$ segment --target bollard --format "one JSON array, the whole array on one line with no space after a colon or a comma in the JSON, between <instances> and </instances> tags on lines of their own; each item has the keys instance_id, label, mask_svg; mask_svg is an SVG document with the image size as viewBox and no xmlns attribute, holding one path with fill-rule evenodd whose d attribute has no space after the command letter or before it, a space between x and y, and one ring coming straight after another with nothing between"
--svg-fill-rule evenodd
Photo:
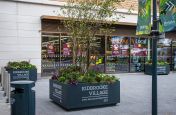
<instances>
[{"instance_id":1,"label":"bollard","mask_svg":"<svg viewBox=\"0 0 176 115\"><path fill-rule=\"evenodd\" d=\"M2 91L4 91L4 68L2 66L1 71L1 83Z\"/></svg>"},{"instance_id":2,"label":"bollard","mask_svg":"<svg viewBox=\"0 0 176 115\"><path fill-rule=\"evenodd\" d=\"M1 87L3 87L3 67L1 67ZM2 89L3 91L3 88Z\"/></svg>"},{"instance_id":3,"label":"bollard","mask_svg":"<svg viewBox=\"0 0 176 115\"><path fill-rule=\"evenodd\" d=\"M7 76L7 93L6 91L7 97L6 102L9 103L10 103L11 97L11 88L10 84L11 78L9 73Z\"/></svg>"},{"instance_id":4,"label":"bollard","mask_svg":"<svg viewBox=\"0 0 176 115\"><path fill-rule=\"evenodd\" d=\"M1 83L2 78L1 80L2 76L2 73L0 73L0 88L2 85L1 86L2 81Z\"/></svg>"},{"instance_id":5,"label":"bollard","mask_svg":"<svg viewBox=\"0 0 176 115\"><path fill-rule=\"evenodd\" d=\"M4 92L5 90L5 84L6 72L4 68L3 73L3 83L2 86Z\"/></svg>"},{"instance_id":6,"label":"bollard","mask_svg":"<svg viewBox=\"0 0 176 115\"><path fill-rule=\"evenodd\" d=\"M8 72L6 71L4 71L4 97L7 96L7 92L8 84Z\"/></svg>"},{"instance_id":7,"label":"bollard","mask_svg":"<svg viewBox=\"0 0 176 115\"><path fill-rule=\"evenodd\" d=\"M10 103L11 98L10 100L11 86L10 85L11 79L10 74L5 70L6 69L2 67L1 70L1 83L2 89L4 92L3 96L6 97L6 102L9 103Z\"/></svg>"}]
</instances>

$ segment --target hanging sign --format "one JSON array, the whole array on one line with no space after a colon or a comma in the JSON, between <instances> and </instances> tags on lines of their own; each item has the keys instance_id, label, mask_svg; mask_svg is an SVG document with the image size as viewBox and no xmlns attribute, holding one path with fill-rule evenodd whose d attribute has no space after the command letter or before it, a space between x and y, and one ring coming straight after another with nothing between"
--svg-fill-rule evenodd
<instances>
[{"instance_id":1,"label":"hanging sign","mask_svg":"<svg viewBox=\"0 0 176 115\"><path fill-rule=\"evenodd\" d=\"M66 56L70 56L71 55L71 51L70 48L66 42L64 45L63 43L63 55Z\"/></svg>"},{"instance_id":2,"label":"hanging sign","mask_svg":"<svg viewBox=\"0 0 176 115\"><path fill-rule=\"evenodd\" d=\"M138 16L138 20L137 25L136 35L150 34L151 32L151 0L139 0Z\"/></svg>"},{"instance_id":3,"label":"hanging sign","mask_svg":"<svg viewBox=\"0 0 176 115\"><path fill-rule=\"evenodd\" d=\"M55 53L55 49L54 44L50 43L48 43L47 46L47 53L50 54L54 54Z\"/></svg>"},{"instance_id":4,"label":"hanging sign","mask_svg":"<svg viewBox=\"0 0 176 115\"><path fill-rule=\"evenodd\" d=\"M117 56L121 54L121 49L120 48L121 42L121 38L117 36L114 37L113 36L111 42L112 40L112 54L113 56Z\"/></svg>"},{"instance_id":5,"label":"hanging sign","mask_svg":"<svg viewBox=\"0 0 176 115\"><path fill-rule=\"evenodd\" d=\"M176 0L160 0L160 23L159 28L160 32L168 32L174 30L176 27Z\"/></svg>"}]
</instances>

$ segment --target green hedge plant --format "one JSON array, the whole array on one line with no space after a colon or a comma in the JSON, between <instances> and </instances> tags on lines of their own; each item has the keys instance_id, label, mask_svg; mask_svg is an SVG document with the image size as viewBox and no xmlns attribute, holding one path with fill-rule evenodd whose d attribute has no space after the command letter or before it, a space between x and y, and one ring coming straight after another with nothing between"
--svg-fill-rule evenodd
<instances>
[{"instance_id":1,"label":"green hedge plant","mask_svg":"<svg viewBox=\"0 0 176 115\"><path fill-rule=\"evenodd\" d=\"M109 75L98 72L92 70L90 71L85 72L87 73L80 72L81 68L77 66L71 66L65 69L60 70L59 75L53 75L53 79L55 79L62 83L69 84L87 83L113 83L119 80L119 79L112 75Z\"/></svg>"},{"instance_id":2,"label":"green hedge plant","mask_svg":"<svg viewBox=\"0 0 176 115\"><path fill-rule=\"evenodd\" d=\"M6 65L6 69L36 69L36 66L29 63L30 62L24 61L19 62L13 61L15 62L8 62L7 67Z\"/></svg>"},{"instance_id":3,"label":"green hedge plant","mask_svg":"<svg viewBox=\"0 0 176 115\"><path fill-rule=\"evenodd\" d=\"M169 63L165 61L161 60L158 60L157 63L157 65L161 65L160 66L164 65L168 65ZM152 65L152 60L148 60L148 62L147 60L145 64Z\"/></svg>"}]
</instances>

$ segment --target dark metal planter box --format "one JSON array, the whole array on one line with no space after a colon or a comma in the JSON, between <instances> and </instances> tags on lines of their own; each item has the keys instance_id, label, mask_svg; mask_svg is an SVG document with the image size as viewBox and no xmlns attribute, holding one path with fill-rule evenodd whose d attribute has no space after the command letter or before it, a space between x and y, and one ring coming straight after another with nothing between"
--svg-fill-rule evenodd
<instances>
[{"instance_id":1,"label":"dark metal planter box","mask_svg":"<svg viewBox=\"0 0 176 115\"><path fill-rule=\"evenodd\" d=\"M106 106L111 105L115 105L118 103L120 103L120 81L110 84L100 83L91 84L85 83L81 83L76 85L66 84L61 83L55 80L50 80L50 99L51 99L65 109L68 110L80 109L89 107Z\"/></svg>"},{"instance_id":2,"label":"dark metal planter box","mask_svg":"<svg viewBox=\"0 0 176 115\"><path fill-rule=\"evenodd\" d=\"M157 74L160 75L168 75L170 72L170 66L168 65L164 65L160 66L162 65L157 65ZM152 65L145 64L145 69L144 74L151 75L152 75Z\"/></svg>"},{"instance_id":3,"label":"dark metal planter box","mask_svg":"<svg viewBox=\"0 0 176 115\"><path fill-rule=\"evenodd\" d=\"M10 75L11 77L11 81L23 80L27 80L36 81L37 79L37 69L6 69Z\"/></svg>"}]
</instances>

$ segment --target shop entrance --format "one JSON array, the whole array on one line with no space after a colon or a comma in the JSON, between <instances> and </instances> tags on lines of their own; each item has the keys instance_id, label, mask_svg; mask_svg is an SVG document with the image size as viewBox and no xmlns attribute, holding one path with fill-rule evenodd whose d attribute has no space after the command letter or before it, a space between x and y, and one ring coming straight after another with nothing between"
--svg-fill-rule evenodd
<instances>
[{"instance_id":1,"label":"shop entrance","mask_svg":"<svg viewBox=\"0 0 176 115\"><path fill-rule=\"evenodd\" d=\"M106 72L109 73L120 73L129 72L129 40L131 40L127 37L113 36L107 38L107 49L106 54L107 58L106 63Z\"/></svg>"},{"instance_id":2,"label":"shop entrance","mask_svg":"<svg viewBox=\"0 0 176 115\"><path fill-rule=\"evenodd\" d=\"M143 72L145 68L144 67L146 61L150 59L150 40L145 38L131 38L130 45L130 50L131 48L130 53L130 72Z\"/></svg>"},{"instance_id":3,"label":"shop entrance","mask_svg":"<svg viewBox=\"0 0 176 115\"><path fill-rule=\"evenodd\" d=\"M42 35L42 45L41 43L42 47L41 56L42 60L41 65L42 75L48 75L53 74L54 70L59 67L58 65L59 59L59 55L58 55L60 51L59 48L60 44L59 39L59 35Z\"/></svg>"},{"instance_id":4,"label":"shop entrance","mask_svg":"<svg viewBox=\"0 0 176 115\"><path fill-rule=\"evenodd\" d=\"M41 54L42 60L42 75L46 76L47 75L51 75L58 72L60 68L64 68L73 64L72 61L72 50L69 37L65 34L51 34L53 35L47 34L43 34L42 37L42 56Z\"/></svg>"}]
</instances>

